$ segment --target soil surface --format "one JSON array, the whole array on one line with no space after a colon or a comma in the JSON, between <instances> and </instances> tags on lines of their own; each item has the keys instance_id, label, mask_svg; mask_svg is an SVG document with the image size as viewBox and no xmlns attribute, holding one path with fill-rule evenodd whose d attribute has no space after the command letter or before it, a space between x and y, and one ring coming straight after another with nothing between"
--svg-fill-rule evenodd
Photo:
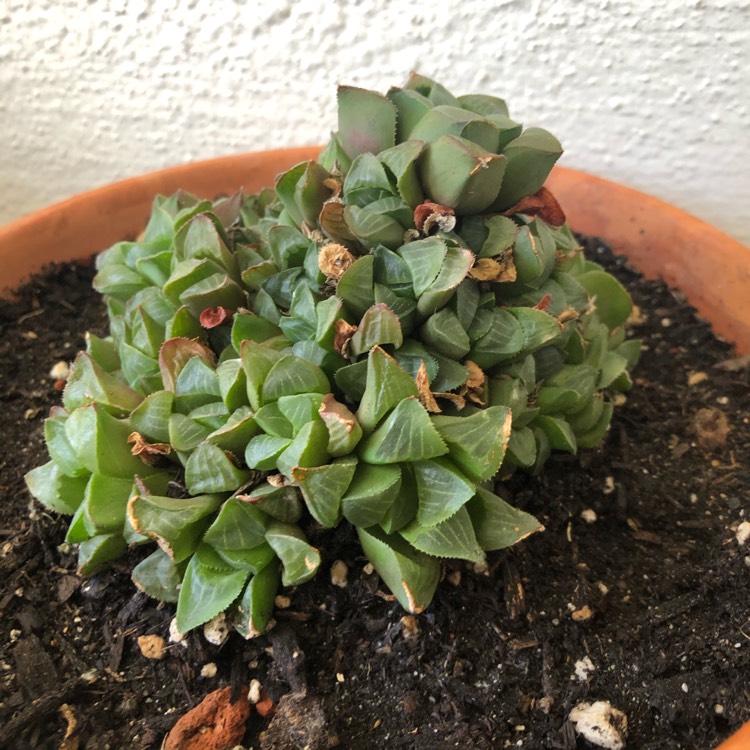
<instances>
[{"instance_id":1,"label":"soil surface","mask_svg":"<svg viewBox=\"0 0 750 750\"><path fill-rule=\"evenodd\" d=\"M61 395L49 369L59 360L70 360L83 344L82 330L104 331L104 308L89 287L91 268L71 265L53 268L21 290L19 303L0 303L0 358L3 442L0 475L0 748L55 749L158 748L175 721L212 691L228 685L243 701L249 682L256 679L279 706L274 720L252 711L242 743L245 748L462 748L592 748L568 718L581 701L608 701L628 717L628 749L712 748L750 717L750 541L740 547L735 530L750 514L750 393L747 361L733 360L730 346L716 340L683 299L659 282L644 281L596 242L589 242L588 254L606 265L628 286L641 313L633 332L647 342L632 391L617 412L604 448L552 459L543 477L514 476L501 491L511 502L537 515L547 529L508 552L492 554L487 575L460 563L449 568L427 613L412 619L380 593L377 575L368 572L353 534L346 528L318 534L313 541L325 554L316 580L288 593L275 615L278 625L268 635L246 642L234 634L220 647L193 632L183 644L169 644L162 660L147 659L138 646L139 635L167 636L173 610L135 591L127 572L138 555L83 581L75 575L75 555L62 544L67 521L30 504L22 474L47 459L42 438L43 419ZM329 566L342 559L349 570L346 587L332 586Z\"/></svg>"}]
</instances>

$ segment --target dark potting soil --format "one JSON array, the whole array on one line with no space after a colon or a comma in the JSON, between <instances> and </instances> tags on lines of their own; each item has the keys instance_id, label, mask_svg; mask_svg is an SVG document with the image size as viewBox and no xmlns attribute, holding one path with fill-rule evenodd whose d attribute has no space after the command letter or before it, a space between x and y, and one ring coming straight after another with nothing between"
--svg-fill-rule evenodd
<instances>
[{"instance_id":1,"label":"dark potting soil","mask_svg":"<svg viewBox=\"0 0 750 750\"><path fill-rule=\"evenodd\" d=\"M82 581L75 574L75 554L62 545L66 521L30 502L21 476L46 458L42 435L43 418L61 396L48 371L59 360L70 360L83 344L82 330L104 331L104 308L89 287L92 269L71 264L50 269L21 290L19 303L0 303L0 353L3 442L0 458L0 745L10 750L36 748L157 748L174 722L212 690L230 684L239 696L255 678L276 702L286 695L273 722L253 712L243 744L247 748L417 748L592 748L576 734L568 714L579 701L608 701L628 717L628 749L711 748L750 717L750 544L738 545L736 526L750 515L750 393L747 361L733 360L730 347L716 340L681 297L659 282L645 281L595 241L587 251L626 283L642 313L633 331L646 342L633 390L617 411L604 448L551 459L543 477L514 476L502 491L511 502L535 514L547 528L510 551L491 554L487 575L460 563L450 566L430 608L414 619L381 593L349 528L316 534L325 561L315 581L288 592L275 615L278 625L267 635L247 642L234 634L219 648L193 632L184 645L170 644L163 660L146 659L138 648L138 635L167 636L173 610L135 591L128 574L132 559ZM332 586L329 567L338 558L349 566L348 585Z\"/></svg>"}]
</instances>

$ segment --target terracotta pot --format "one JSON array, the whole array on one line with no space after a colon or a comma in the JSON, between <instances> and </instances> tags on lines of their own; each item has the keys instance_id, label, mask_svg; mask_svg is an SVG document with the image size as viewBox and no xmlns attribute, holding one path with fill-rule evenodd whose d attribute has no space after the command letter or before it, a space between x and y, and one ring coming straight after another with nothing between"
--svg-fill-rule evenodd
<instances>
[{"instance_id":1,"label":"terracotta pot","mask_svg":"<svg viewBox=\"0 0 750 750\"><path fill-rule=\"evenodd\" d=\"M572 229L605 239L617 253L626 255L647 277L660 277L683 292L700 313L710 321L716 334L736 344L738 354L750 354L750 249L719 230L682 211L651 196L575 170L556 167L547 183L565 210ZM136 236L146 223L154 195L171 193L181 188L204 198L234 191L241 187L250 193L273 184L275 176L294 164L317 156L319 147L304 147L231 156L165 169L93 190L36 212L0 228L0 289L6 296L26 278L49 262L86 258L121 239ZM716 750L748 750L750 746L750 726L749 722Z\"/></svg>"}]
</instances>

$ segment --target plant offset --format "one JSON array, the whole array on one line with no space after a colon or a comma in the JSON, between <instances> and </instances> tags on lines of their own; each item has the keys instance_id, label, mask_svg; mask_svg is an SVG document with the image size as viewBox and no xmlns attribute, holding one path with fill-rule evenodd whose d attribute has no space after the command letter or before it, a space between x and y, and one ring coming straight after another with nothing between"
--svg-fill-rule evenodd
<instances>
[{"instance_id":1,"label":"plant offset","mask_svg":"<svg viewBox=\"0 0 750 750\"><path fill-rule=\"evenodd\" d=\"M44 424L50 461L26 475L31 493L47 507L73 516L65 541L79 545L79 570L85 575L141 544L153 548L132 571L136 585L154 598L177 603L177 629L184 633L225 611L245 638L265 630L279 585L298 585L315 575L322 557L303 532L347 522L355 526L364 552L403 607L415 613L425 609L435 592L445 557L481 563L487 551L507 548L542 527L534 517L509 505L492 491L494 481L518 468L538 473L553 449L571 452L601 443L613 412L605 394L627 388L640 345L624 336L631 300L616 280L583 256L558 204L543 184L562 149L552 134L511 121L504 101L484 94L456 97L426 77L415 75L385 96L351 86L338 89L339 128L318 160L295 166L259 195L204 202L183 193L157 200L142 239L117 244L98 257L95 287L108 302L110 336L92 337L73 365L62 399Z\"/></svg>"}]
</instances>

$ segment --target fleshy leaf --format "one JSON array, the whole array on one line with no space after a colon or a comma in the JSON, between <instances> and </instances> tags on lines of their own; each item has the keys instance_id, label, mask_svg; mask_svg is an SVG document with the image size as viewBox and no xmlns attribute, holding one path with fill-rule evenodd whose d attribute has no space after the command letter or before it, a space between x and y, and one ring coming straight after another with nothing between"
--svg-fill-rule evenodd
<instances>
[{"instance_id":1,"label":"fleshy leaf","mask_svg":"<svg viewBox=\"0 0 750 750\"><path fill-rule=\"evenodd\" d=\"M432 556L443 558L456 558L478 563L483 561L485 557L484 552L478 544L469 514L463 505L453 516L433 526L424 527L414 522L401 530L400 534L415 548Z\"/></svg>"},{"instance_id":2,"label":"fleshy leaf","mask_svg":"<svg viewBox=\"0 0 750 750\"><path fill-rule=\"evenodd\" d=\"M366 385L357 414L357 419L365 431L372 431L386 414L404 399L418 396L418 390L415 382L396 360L386 353L379 347L375 347L371 351L367 360L367 367Z\"/></svg>"},{"instance_id":3,"label":"fleshy leaf","mask_svg":"<svg viewBox=\"0 0 750 750\"><path fill-rule=\"evenodd\" d=\"M397 535L387 535L377 527L366 529L357 527L357 532L364 551L385 583L393 593L403 608L412 613L420 613L429 605L436 589L440 574L440 565L437 560L413 549L404 539Z\"/></svg>"},{"instance_id":4,"label":"fleshy leaf","mask_svg":"<svg viewBox=\"0 0 750 750\"><path fill-rule=\"evenodd\" d=\"M360 463L349 487L342 500L342 511L347 520L354 525L367 528L380 522L398 494L401 484L401 471L399 467L394 465L375 466L364 463Z\"/></svg>"},{"instance_id":5,"label":"fleshy leaf","mask_svg":"<svg viewBox=\"0 0 750 750\"><path fill-rule=\"evenodd\" d=\"M252 474L248 471L238 468L221 448L209 443L201 443L190 456L185 467L185 481L188 491L192 494L227 492L234 490L246 482Z\"/></svg>"},{"instance_id":6,"label":"fleshy leaf","mask_svg":"<svg viewBox=\"0 0 750 750\"><path fill-rule=\"evenodd\" d=\"M180 562L188 557L195 549L210 520L208 517L218 508L222 499L222 495L205 495L189 498L176 498L137 494L130 498L127 511L130 522L135 531L155 540L164 551L176 562Z\"/></svg>"},{"instance_id":7,"label":"fleshy leaf","mask_svg":"<svg viewBox=\"0 0 750 750\"><path fill-rule=\"evenodd\" d=\"M204 535L203 541L219 551L224 550L250 549L263 543L268 519L266 515L260 511L251 503L245 502L236 498L230 498L224 504L213 522Z\"/></svg>"},{"instance_id":8,"label":"fleshy leaf","mask_svg":"<svg viewBox=\"0 0 750 750\"><path fill-rule=\"evenodd\" d=\"M272 615L274 603L280 580L279 565L277 563L268 565L251 578L238 604L235 622L235 629L246 639L258 636L264 631Z\"/></svg>"},{"instance_id":9,"label":"fleshy leaf","mask_svg":"<svg viewBox=\"0 0 750 750\"><path fill-rule=\"evenodd\" d=\"M249 575L248 571L227 569L217 570L201 563L195 554L188 564L179 594L176 613L176 625L179 633L186 633L208 621L228 607L241 594Z\"/></svg>"},{"instance_id":10,"label":"fleshy leaf","mask_svg":"<svg viewBox=\"0 0 750 750\"><path fill-rule=\"evenodd\" d=\"M543 526L531 515L513 507L489 490L479 487L476 494L469 502L466 507L470 515L479 545L486 551L490 551L510 547L533 533L544 530Z\"/></svg>"},{"instance_id":11,"label":"fleshy leaf","mask_svg":"<svg viewBox=\"0 0 750 750\"><path fill-rule=\"evenodd\" d=\"M178 602L179 589L182 579L182 574L179 568L163 550L157 548L152 554L145 558L134 567L131 577L137 588L151 597L162 601L174 603Z\"/></svg>"},{"instance_id":12,"label":"fleshy leaf","mask_svg":"<svg viewBox=\"0 0 750 750\"><path fill-rule=\"evenodd\" d=\"M331 394L327 394L322 400L319 410L319 414L328 430L329 436L327 451L332 457L345 456L351 453L362 438L363 431L355 415L343 404L335 400Z\"/></svg>"},{"instance_id":13,"label":"fleshy leaf","mask_svg":"<svg viewBox=\"0 0 750 750\"><path fill-rule=\"evenodd\" d=\"M451 458L467 476L478 482L489 480L495 475L501 466L511 431L511 410L502 406L492 406L468 416L435 416L431 420L449 448Z\"/></svg>"},{"instance_id":14,"label":"fleshy leaf","mask_svg":"<svg viewBox=\"0 0 750 750\"><path fill-rule=\"evenodd\" d=\"M398 317L386 304L376 304L368 309L365 313L350 341L350 351L355 357L367 352L375 346L380 346L391 344L398 348L403 342L403 335Z\"/></svg>"},{"instance_id":15,"label":"fleshy leaf","mask_svg":"<svg viewBox=\"0 0 750 750\"><path fill-rule=\"evenodd\" d=\"M418 400L412 397L402 400L390 413L380 427L361 443L360 454L365 461L372 464L385 464L428 459L443 455L449 451L432 424L427 412Z\"/></svg>"},{"instance_id":16,"label":"fleshy leaf","mask_svg":"<svg viewBox=\"0 0 750 750\"><path fill-rule=\"evenodd\" d=\"M345 152L352 158L360 154L368 152L376 154L395 145L396 127L396 108L387 98L375 92L349 86L339 86L338 91L338 139Z\"/></svg>"},{"instance_id":17,"label":"fleshy leaf","mask_svg":"<svg viewBox=\"0 0 750 750\"><path fill-rule=\"evenodd\" d=\"M266 539L276 553L283 565L282 582L285 586L297 585L306 581L314 576L320 564L320 553L306 541L304 535L298 527L292 525L277 522L270 524L266 535Z\"/></svg>"},{"instance_id":18,"label":"fleshy leaf","mask_svg":"<svg viewBox=\"0 0 750 750\"><path fill-rule=\"evenodd\" d=\"M346 457L323 466L306 468L300 467L293 469L292 478L298 484L310 513L320 524L326 527L333 527L339 522L341 515L341 500L351 483L357 464L357 459L353 457Z\"/></svg>"},{"instance_id":19,"label":"fleshy leaf","mask_svg":"<svg viewBox=\"0 0 750 750\"><path fill-rule=\"evenodd\" d=\"M450 517L473 496L476 490L475 485L448 460L439 458L435 460L415 461L413 467L419 501L417 521L420 526L427 527L434 526Z\"/></svg>"}]
</instances>

